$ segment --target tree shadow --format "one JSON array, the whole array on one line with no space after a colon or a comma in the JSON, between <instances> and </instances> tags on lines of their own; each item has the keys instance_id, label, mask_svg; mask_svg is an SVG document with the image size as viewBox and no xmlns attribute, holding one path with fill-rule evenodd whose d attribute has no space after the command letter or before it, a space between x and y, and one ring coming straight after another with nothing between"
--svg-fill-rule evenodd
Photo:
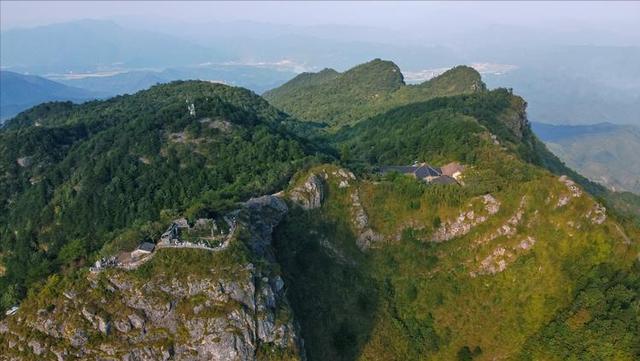
<instances>
[{"instance_id":1,"label":"tree shadow","mask_svg":"<svg viewBox=\"0 0 640 361\"><path fill-rule=\"evenodd\" d=\"M378 289L375 281L366 274L365 257L355 246L355 236L346 223L326 220L318 211L306 212L293 210L277 228L274 235L274 244L278 261L284 275L287 288L287 295L301 328L307 356L309 361L335 360L340 361L352 361L358 358L364 346L368 341L375 321L378 304Z\"/></svg>"}]
</instances>

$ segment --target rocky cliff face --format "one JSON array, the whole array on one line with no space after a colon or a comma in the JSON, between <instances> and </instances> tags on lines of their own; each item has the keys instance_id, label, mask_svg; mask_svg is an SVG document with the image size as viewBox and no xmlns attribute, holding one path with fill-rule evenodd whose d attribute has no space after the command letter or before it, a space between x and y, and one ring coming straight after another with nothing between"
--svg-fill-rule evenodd
<instances>
[{"instance_id":1,"label":"rocky cliff face","mask_svg":"<svg viewBox=\"0 0 640 361\"><path fill-rule=\"evenodd\" d=\"M320 207L325 195L324 187L324 183L321 177L315 174L311 174L302 185L296 187L289 192L289 196L290 200L304 209L307 210L315 209Z\"/></svg>"},{"instance_id":2,"label":"rocky cliff face","mask_svg":"<svg viewBox=\"0 0 640 361\"><path fill-rule=\"evenodd\" d=\"M524 132L530 127L526 112L527 104L525 100L517 96L513 96L511 100L511 105L510 109L502 114L500 119L511 131L515 135L520 139L522 139Z\"/></svg>"},{"instance_id":3,"label":"rocky cliff face","mask_svg":"<svg viewBox=\"0 0 640 361\"><path fill-rule=\"evenodd\" d=\"M304 360L304 352L297 326L286 298L284 281L272 266L271 231L287 211L287 205L278 197L266 196L248 202L233 214L238 218L240 232L229 249L217 253L200 250L163 249L144 267L135 271L110 270L95 274L82 274L75 281L52 279L37 297L32 297L23 303L20 311L0 324L0 359L5 360L210 360Z\"/></svg>"}]
</instances>

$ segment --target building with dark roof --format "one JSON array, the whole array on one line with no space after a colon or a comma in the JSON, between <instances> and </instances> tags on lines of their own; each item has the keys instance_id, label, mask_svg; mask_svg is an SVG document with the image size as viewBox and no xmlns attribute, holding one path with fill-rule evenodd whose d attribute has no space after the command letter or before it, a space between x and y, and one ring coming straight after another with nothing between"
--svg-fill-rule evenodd
<instances>
[{"instance_id":1,"label":"building with dark roof","mask_svg":"<svg viewBox=\"0 0 640 361\"><path fill-rule=\"evenodd\" d=\"M429 181L429 180L433 178L438 177L441 175L441 171L437 168L432 167L426 164L425 164L418 166L414 172L414 174L417 179L421 179Z\"/></svg>"},{"instance_id":2,"label":"building with dark roof","mask_svg":"<svg viewBox=\"0 0 640 361\"><path fill-rule=\"evenodd\" d=\"M457 163L451 163L445 166L446 167L446 174L441 168L433 167L425 163L409 166L383 166L379 168L381 174L397 173L409 175L426 182L441 184L458 184L456 177L460 175L463 167Z\"/></svg>"}]
</instances>

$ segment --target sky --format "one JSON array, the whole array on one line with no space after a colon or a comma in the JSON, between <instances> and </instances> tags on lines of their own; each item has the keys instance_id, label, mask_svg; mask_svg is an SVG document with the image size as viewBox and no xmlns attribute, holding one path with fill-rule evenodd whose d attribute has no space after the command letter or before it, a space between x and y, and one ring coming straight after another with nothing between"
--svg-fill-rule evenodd
<instances>
[{"instance_id":1,"label":"sky","mask_svg":"<svg viewBox=\"0 0 640 361\"><path fill-rule=\"evenodd\" d=\"M402 31L422 26L450 27L486 24L506 24L530 26L545 24L586 24L590 26L601 26L622 31L640 22L640 2L481 2L258 2L182 2L160 1L125 2L111 1L92 2L68 1L57 2L53 1L4 1L0 2L0 26L2 30L83 19L139 19L146 22L159 24L164 21L183 22L232 21L242 20L297 25L344 24L358 26L372 26Z\"/></svg>"}]
</instances>

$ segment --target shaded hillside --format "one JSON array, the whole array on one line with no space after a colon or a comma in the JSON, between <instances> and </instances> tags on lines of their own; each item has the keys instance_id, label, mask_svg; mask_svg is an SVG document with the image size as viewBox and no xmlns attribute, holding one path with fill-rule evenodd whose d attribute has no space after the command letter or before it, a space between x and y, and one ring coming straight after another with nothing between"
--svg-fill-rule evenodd
<instances>
[{"instance_id":1,"label":"shaded hillside","mask_svg":"<svg viewBox=\"0 0 640 361\"><path fill-rule=\"evenodd\" d=\"M265 93L264 97L276 106L303 120L325 123L337 126L356 123L369 117L391 109L396 106L422 101L437 97L468 93L483 90L484 86L478 73L471 68L462 66L454 68L438 77L418 85L406 85L400 70L393 62L377 59L357 66L343 73L327 70L314 74L304 73L280 87Z\"/></svg>"},{"instance_id":2,"label":"shaded hillside","mask_svg":"<svg viewBox=\"0 0 640 361\"><path fill-rule=\"evenodd\" d=\"M97 98L101 93L88 91L83 89L67 86L41 77L30 75L25 75L8 71L0 71L0 125L4 121L24 110L41 103L51 101L69 101L80 102Z\"/></svg>"},{"instance_id":3,"label":"shaded hillside","mask_svg":"<svg viewBox=\"0 0 640 361\"><path fill-rule=\"evenodd\" d=\"M592 180L601 184L612 190L619 191L630 191L640 195L640 159L637 153L640 148L640 129L636 127L610 124L597 124L589 126L565 126L534 123L532 128L540 138L546 143L550 150L566 163L570 167Z\"/></svg>"}]
</instances>

